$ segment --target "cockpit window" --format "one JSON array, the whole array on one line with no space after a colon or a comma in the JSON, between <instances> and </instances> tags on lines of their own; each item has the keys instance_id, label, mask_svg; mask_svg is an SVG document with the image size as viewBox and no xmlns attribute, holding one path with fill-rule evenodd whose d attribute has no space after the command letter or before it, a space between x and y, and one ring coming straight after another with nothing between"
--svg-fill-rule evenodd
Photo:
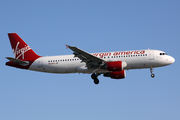
<instances>
[{"instance_id":1,"label":"cockpit window","mask_svg":"<svg viewBox=\"0 0 180 120\"><path fill-rule=\"evenodd\" d=\"M160 55L168 55L165 53L160 53Z\"/></svg>"}]
</instances>

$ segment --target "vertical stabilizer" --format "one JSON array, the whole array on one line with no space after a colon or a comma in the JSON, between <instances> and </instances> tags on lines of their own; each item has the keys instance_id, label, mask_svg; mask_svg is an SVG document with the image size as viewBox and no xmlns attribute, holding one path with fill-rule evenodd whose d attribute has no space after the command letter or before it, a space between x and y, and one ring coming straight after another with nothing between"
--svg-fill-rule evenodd
<instances>
[{"instance_id":1,"label":"vertical stabilizer","mask_svg":"<svg viewBox=\"0 0 180 120\"><path fill-rule=\"evenodd\" d=\"M8 33L9 39L12 47L13 53L15 57L15 59L19 59L24 60L24 59L27 60L34 60L40 57L40 56L35 53L30 47L30 46L25 43L18 35L19 34L13 33Z\"/></svg>"}]
</instances>

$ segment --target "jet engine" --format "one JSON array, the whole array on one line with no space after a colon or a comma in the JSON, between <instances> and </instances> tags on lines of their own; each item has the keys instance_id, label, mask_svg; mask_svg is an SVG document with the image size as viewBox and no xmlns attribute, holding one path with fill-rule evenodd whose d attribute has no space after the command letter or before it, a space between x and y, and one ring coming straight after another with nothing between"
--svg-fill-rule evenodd
<instances>
[{"instance_id":1,"label":"jet engine","mask_svg":"<svg viewBox=\"0 0 180 120\"><path fill-rule=\"evenodd\" d=\"M101 69L107 69L109 71L122 71L127 65L127 63L123 61L114 61L112 62L107 62L105 65L101 66Z\"/></svg>"},{"instance_id":2,"label":"jet engine","mask_svg":"<svg viewBox=\"0 0 180 120\"><path fill-rule=\"evenodd\" d=\"M125 70L121 70L123 71L118 71L106 73L105 72L104 77L111 77L113 79L122 79L126 77L126 75Z\"/></svg>"}]
</instances>

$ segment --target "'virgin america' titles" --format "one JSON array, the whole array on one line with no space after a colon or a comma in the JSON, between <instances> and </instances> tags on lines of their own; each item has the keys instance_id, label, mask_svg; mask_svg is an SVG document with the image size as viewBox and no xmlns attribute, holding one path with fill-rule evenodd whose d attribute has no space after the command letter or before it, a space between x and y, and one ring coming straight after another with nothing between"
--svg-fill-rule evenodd
<instances>
[{"instance_id":1,"label":"'virgin america' titles","mask_svg":"<svg viewBox=\"0 0 180 120\"><path fill-rule=\"evenodd\" d=\"M111 56L111 53L113 56L124 55L129 55L140 54L144 54L145 52L145 50L139 50L137 51L129 51L119 52L115 52L113 53L114 52L110 53L112 52L104 53L94 53L93 55L97 57L100 56L98 57Z\"/></svg>"}]
</instances>

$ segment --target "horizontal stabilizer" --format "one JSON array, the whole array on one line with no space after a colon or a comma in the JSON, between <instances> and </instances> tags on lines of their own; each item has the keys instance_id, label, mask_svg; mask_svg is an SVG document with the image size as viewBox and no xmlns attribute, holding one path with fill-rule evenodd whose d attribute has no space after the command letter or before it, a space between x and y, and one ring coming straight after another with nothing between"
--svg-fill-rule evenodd
<instances>
[{"instance_id":1,"label":"horizontal stabilizer","mask_svg":"<svg viewBox=\"0 0 180 120\"><path fill-rule=\"evenodd\" d=\"M6 57L7 59L14 63L24 66L29 65L29 62L28 61L24 61L10 57Z\"/></svg>"}]
</instances>

